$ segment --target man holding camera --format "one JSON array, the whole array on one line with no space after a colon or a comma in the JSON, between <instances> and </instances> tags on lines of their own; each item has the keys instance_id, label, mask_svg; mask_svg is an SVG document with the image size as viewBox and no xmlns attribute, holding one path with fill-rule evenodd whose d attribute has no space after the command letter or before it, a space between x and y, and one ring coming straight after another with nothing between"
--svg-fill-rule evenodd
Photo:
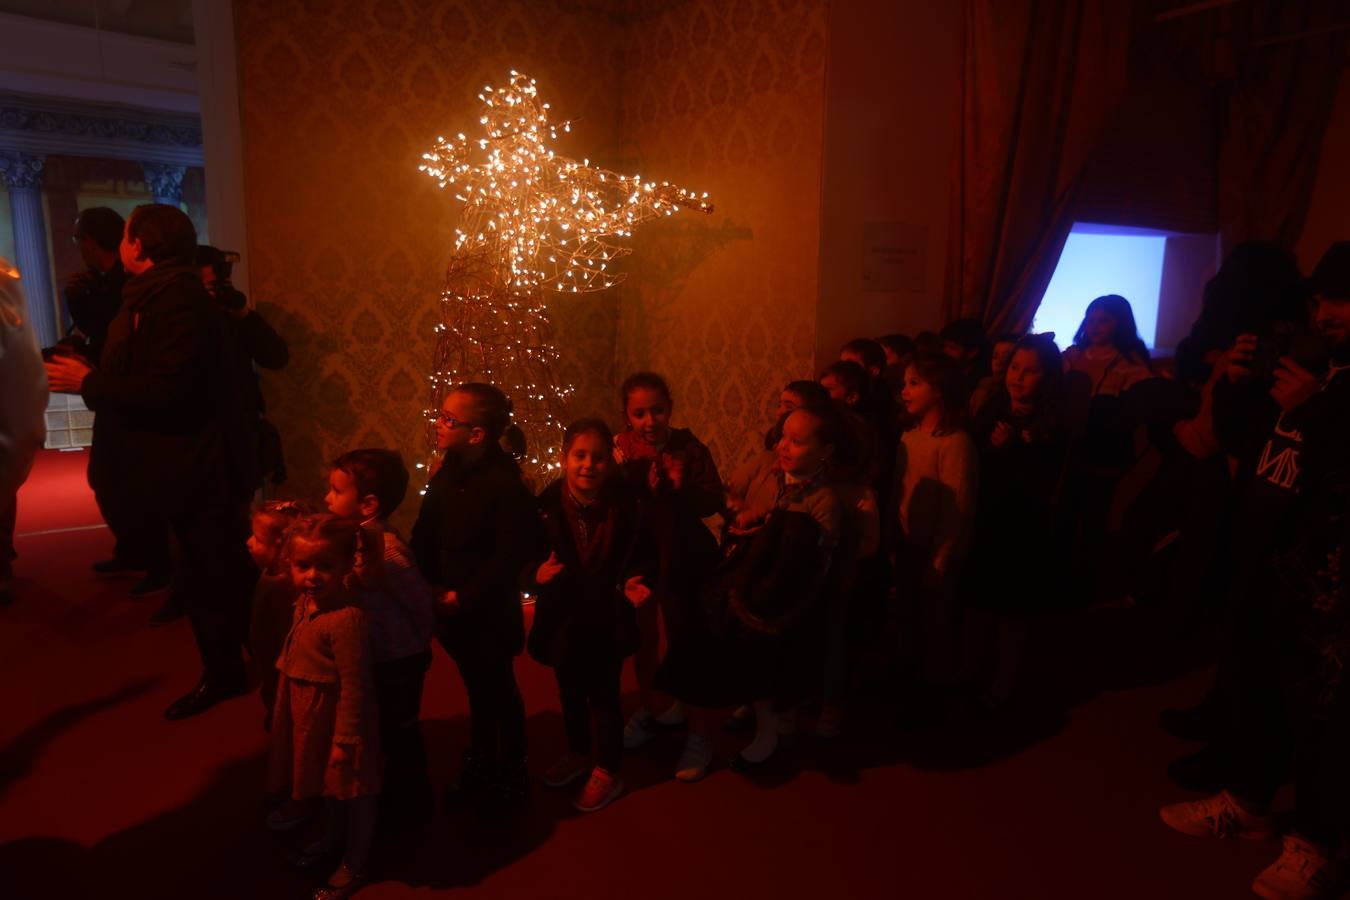
<instances>
[{"instance_id":1,"label":"man holding camera","mask_svg":"<svg viewBox=\"0 0 1350 900\"><path fill-rule=\"evenodd\" d=\"M196 232L189 218L175 207L154 204L138 207L127 222L119 253L131 278L125 285L122 307L110 327L98 368L75 356L56 356L45 365L52 391L81 392L87 405L96 412L113 411L123 427L126 455L123 476L129 495L164 517L176 539L181 557L179 587L204 666L199 685L165 709L169 720L189 717L247 689L241 651L247 626L247 590L252 569L246 548L248 526L226 457L225 435L230 423L230 363L223 321L203 287L195 262Z\"/></svg>"},{"instance_id":2,"label":"man holding camera","mask_svg":"<svg viewBox=\"0 0 1350 900\"><path fill-rule=\"evenodd\" d=\"M254 365L271 371L283 368L289 362L289 350L286 342L257 311L249 308L246 296L230 282L233 265L240 259L238 254L202 244L197 249L196 260L204 286L225 316L233 365L231 378L238 428L231 436L230 454L240 484L246 488L247 500L269 477L275 484L286 480L279 439L275 429L265 418L265 404Z\"/></svg>"},{"instance_id":3,"label":"man holding camera","mask_svg":"<svg viewBox=\"0 0 1350 900\"><path fill-rule=\"evenodd\" d=\"M1227 355L1226 372L1214 391L1215 419L1226 449L1241 462L1242 489L1235 515L1235 583L1230 673L1233 707L1228 788L1211 798L1162 808L1162 819L1175 829L1195 836L1260 837L1274 834L1270 808L1276 791L1292 773L1296 803L1281 857L1257 877L1252 889L1262 897L1321 896L1339 879L1338 851L1350 817L1350 682L1350 482L1350 244L1334 244L1309 279L1314 335L1241 335Z\"/></svg>"}]
</instances>

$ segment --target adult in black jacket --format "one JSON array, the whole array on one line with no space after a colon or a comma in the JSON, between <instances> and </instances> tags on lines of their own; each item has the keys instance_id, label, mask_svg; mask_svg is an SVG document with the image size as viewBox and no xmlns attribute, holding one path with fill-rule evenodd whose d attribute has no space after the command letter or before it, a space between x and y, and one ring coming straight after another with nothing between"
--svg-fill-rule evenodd
<instances>
[{"instance_id":1,"label":"adult in black jacket","mask_svg":"<svg viewBox=\"0 0 1350 900\"><path fill-rule=\"evenodd\" d=\"M437 593L437 639L457 664L468 695L471 724L471 743L460 778L451 793L454 800L491 800L490 793L510 806L522 800L527 786L524 707L514 675L513 658L523 650L525 636L519 581L521 570L538 541L534 503L515 461L500 446L510 420L510 403L500 391L489 385L469 382L448 393L437 422L438 448L444 451L443 463L430 482L409 542L423 574ZM511 426L511 436L518 446L524 442L518 430Z\"/></svg>"},{"instance_id":2,"label":"adult in black jacket","mask_svg":"<svg viewBox=\"0 0 1350 900\"><path fill-rule=\"evenodd\" d=\"M98 369L75 357L58 357L46 363L52 391L81 392L87 405L99 414L112 413L122 430L127 495L165 515L181 552L181 589L205 671L196 688L172 704L164 714L172 720L193 715L246 689L241 651L247 624L245 588L252 573L245 543L248 527L229 483L222 434L229 393L225 335L221 318L212 305L191 262L197 239L191 221L177 208L157 204L138 207L127 222L121 250L124 265L133 276L124 290L122 307L111 325Z\"/></svg>"}]
</instances>

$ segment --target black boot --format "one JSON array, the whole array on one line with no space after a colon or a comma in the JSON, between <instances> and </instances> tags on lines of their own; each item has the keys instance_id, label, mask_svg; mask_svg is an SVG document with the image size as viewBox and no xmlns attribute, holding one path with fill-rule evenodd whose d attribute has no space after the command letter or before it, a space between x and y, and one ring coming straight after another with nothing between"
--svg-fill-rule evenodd
<instances>
[{"instance_id":1,"label":"black boot","mask_svg":"<svg viewBox=\"0 0 1350 900\"><path fill-rule=\"evenodd\" d=\"M164 716L170 720L181 720L204 712L221 702L246 693L248 689L246 678L241 674L214 678L205 675L194 689L176 700L165 709Z\"/></svg>"}]
</instances>

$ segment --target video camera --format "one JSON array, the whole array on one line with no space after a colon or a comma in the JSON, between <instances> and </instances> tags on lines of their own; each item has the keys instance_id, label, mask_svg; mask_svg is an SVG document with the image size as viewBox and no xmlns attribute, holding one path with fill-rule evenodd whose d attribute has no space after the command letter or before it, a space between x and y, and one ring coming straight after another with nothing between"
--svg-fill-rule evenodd
<instances>
[{"instance_id":1,"label":"video camera","mask_svg":"<svg viewBox=\"0 0 1350 900\"><path fill-rule=\"evenodd\" d=\"M198 245L196 253L195 264L200 269L211 268L213 278L205 280L207 289L224 309L235 311L245 308L247 304L247 297L232 285L230 279L234 264L240 261L241 256L238 252L221 250L209 245Z\"/></svg>"}]
</instances>

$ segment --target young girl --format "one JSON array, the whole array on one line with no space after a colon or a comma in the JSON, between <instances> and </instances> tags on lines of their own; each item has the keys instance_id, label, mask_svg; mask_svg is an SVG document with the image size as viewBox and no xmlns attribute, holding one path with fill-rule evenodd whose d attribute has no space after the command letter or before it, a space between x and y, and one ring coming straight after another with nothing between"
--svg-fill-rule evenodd
<instances>
[{"instance_id":1,"label":"young girl","mask_svg":"<svg viewBox=\"0 0 1350 900\"><path fill-rule=\"evenodd\" d=\"M524 436L511 422L511 402L497 387L479 382L456 386L446 396L436 423L437 443L444 454L442 464L431 481L411 535L410 547L436 598L437 639L457 664L469 698L471 741L459 779L449 792L451 802L481 802L484 813L518 809L527 796L525 713L512 662L524 647L525 634L518 578L539 539L533 497L525 487L518 464L501 446L507 437L516 456L524 453Z\"/></svg>"},{"instance_id":2,"label":"young girl","mask_svg":"<svg viewBox=\"0 0 1350 900\"><path fill-rule=\"evenodd\" d=\"M701 520L723 510L722 482L709 450L687 429L674 429L669 425L674 403L664 378L648 371L630 375L620 388L627 430L616 437L615 458L627 483L645 498L644 511L657 548L658 559L653 589L657 602L644 605L638 613L641 642L633 661L643 705L625 726L624 746L633 750L656 737L661 728L683 724L683 710L653 690L652 680L659 661L660 631L663 626L669 644L679 631L693 592L717 559L716 540Z\"/></svg>"},{"instance_id":3,"label":"young girl","mask_svg":"<svg viewBox=\"0 0 1350 900\"><path fill-rule=\"evenodd\" d=\"M541 517L548 535L547 556L526 566L538 597L529 642L530 655L556 671L569 752L543 776L546 787L564 787L589 774L589 780L574 804L582 813L598 810L616 798L624 788L619 775L624 725L619 695L623 661L637 649L640 640L635 609L651 596L640 575L649 564L652 548L643 538L638 500L633 491L613 477L613 434L599 419L581 419L567 428L563 442L562 478L546 488L539 498Z\"/></svg>"},{"instance_id":4,"label":"young girl","mask_svg":"<svg viewBox=\"0 0 1350 900\"><path fill-rule=\"evenodd\" d=\"M963 586L966 611L966 675L982 704L992 709L1004 705L1013 692L1022 657L1027 616L1045 607L1046 598L1057 596L1056 581L1048 571L1040 576L1035 591L1017 590L1009 583L1010 573L1025 571L1057 544L1055 511L1064 475L1067 446L1061 415L1062 356L1050 336L1029 336L1017 341L1003 380L977 415L971 429L980 452L980 485L968 578Z\"/></svg>"},{"instance_id":5,"label":"young girl","mask_svg":"<svg viewBox=\"0 0 1350 900\"><path fill-rule=\"evenodd\" d=\"M294 501L267 501L253 513L248 548L259 573L252 600L249 633L250 657L265 710L264 730L270 730L279 676L276 663L293 619L296 593L283 552L288 530L299 517L311 513L307 505Z\"/></svg>"},{"instance_id":6,"label":"young girl","mask_svg":"<svg viewBox=\"0 0 1350 900\"><path fill-rule=\"evenodd\" d=\"M902 655L916 668L921 686L933 687L949 684L955 677L957 611L954 591L971 538L978 467L975 444L957 425L967 404L962 369L946 356L916 357L907 370L901 398L907 413L916 424L903 435L897 457L898 513L903 544L899 555L897 579L900 599L909 600L911 627L903 629L910 643Z\"/></svg>"},{"instance_id":7,"label":"young girl","mask_svg":"<svg viewBox=\"0 0 1350 900\"><path fill-rule=\"evenodd\" d=\"M1091 585L1087 596L1101 602L1119 602L1123 597L1124 579L1118 556L1120 545L1108 522L1113 498L1125 474L1136 461L1138 410L1125 394L1137 384L1153 377L1146 345L1138 336L1131 305L1119 295L1106 295L1091 302L1071 347L1063 354L1066 419L1074 440L1065 496L1073 523L1071 556L1075 583Z\"/></svg>"},{"instance_id":8,"label":"young girl","mask_svg":"<svg viewBox=\"0 0 1350 900\"><path fill-rule=\"evenodd\" d=\"M324 838L301 852L296 863L312 867L342 851L342 862L315 896L327 900L349 897L362 883L375 820L376 802L380 787L380 747L366 615L351 604L343 582L352 570L360 541L357 521L319 514L298 520L287 545L291 578L297 592L294 620L276 665L282 676L275 703L268 785L274 791L287 789L294 805L321 795L327 799L329 816Z\"/></svg>"},{"instance_id":9,"label":"young girl","mask_svg":"<svg viewBox=\"0 0 1350 900\"><path fill-rule=\"evenodd\" d=\"M845 429L838 414L829 409L800 408L786 416L771 476L753 480L732 528L741 540L739 548L730 553L703 594L699 607L701 613L672 645L658 675L658 685L691 706L709 710L749 702L755 711L755 737L731 763L737 770L750 771L764 763L777 749L779 732L774 700L799 700L813 675L810 664L824 590L824 580L841 533L842 509L828 476L828 464ZM705 717L697 716L676 776L688 782L703 777L712 756Z\"/></svg>"},{"instance_id":10,"label":"young girl","mask_svg":"<svg viewBox=\"0 0 1350 900\"><path fill-rule=\"evenodd\" d=\"M1064 368L1071 382L1080 382L1090 398L1100 395L1119 396L1136 383L1152 376L1148 349L1139 336L1132 308L1126 299L1118 295L1105 295L1092 301L1086 311L1084 319L1073 339L1073 345L1063 354Z\"/></svg>"}]
</instances>

